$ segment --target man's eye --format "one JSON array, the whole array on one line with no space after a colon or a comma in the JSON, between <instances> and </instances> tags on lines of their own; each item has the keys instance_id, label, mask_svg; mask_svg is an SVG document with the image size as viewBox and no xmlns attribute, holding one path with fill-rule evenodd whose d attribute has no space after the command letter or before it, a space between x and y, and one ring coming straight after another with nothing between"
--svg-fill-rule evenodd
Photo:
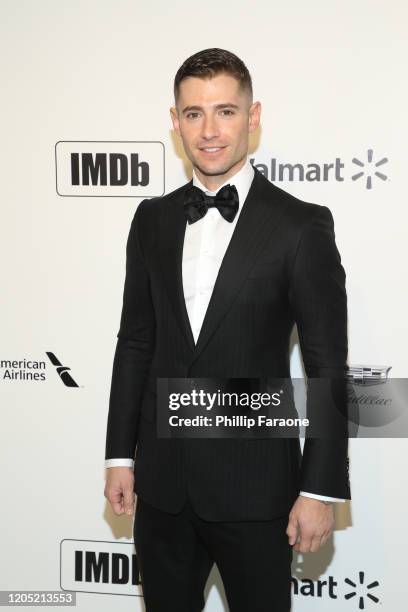
<instances>
[{"instance_id":1,"label":"man's eye","mask_svg":"<svg viewBox=\"0 0 408 612\"><path fill-rule=\"evenodd\" d=\"M199 114L200 113L192 112L187 114L187 118L192 119L196 118Z\"/></svg>"},{"instance_id":2,"label":"man's eye","mask_svg":"<svg viewBox=\"0 0 408 612\"><path fill-rule=\"evenodd\" d=\"M220 112L225 113L228 115L232 115L235 113L231 110L227 109L224 109Z\"/></svg>"}]
</instances>

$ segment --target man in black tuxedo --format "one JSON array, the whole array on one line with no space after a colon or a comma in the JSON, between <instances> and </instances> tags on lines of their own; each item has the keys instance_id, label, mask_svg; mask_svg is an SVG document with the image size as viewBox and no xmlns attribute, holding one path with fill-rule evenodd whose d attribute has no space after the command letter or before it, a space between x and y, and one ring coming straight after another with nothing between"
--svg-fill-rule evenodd
<instances>
[{"instance_id":1,"label":"man in black tuxedo","mask_svg":"<svg viewBox=\"0 0 408 612\"><path fill-rule=\"evenodd\" d=\"M302 457L299 438L247 439L167 439L156 436L156 378L209 378L290 377L289 340L296 323L307 377L343 378L347 357L347 303L344 271L335 242L332 214L327 207L301 201L271 183L248 161L248 136L259 126L261 105L252 101L252 81L246 66L236 55L221 49L206 49L188 58L178 70L174 83L175 105L169 112L193 168L193 179L167 195L140 202L133 219L128 239L123 306L113 367L105 455L107 471L105 494L116 514L133 513L134 491L137 495L134 536L147 612L196 612L204 608L203 590L213 562L218 565L231 612L287 612L290 608L290 570L292 551L315 552L327 539L334 525L333 502L350 498L346 435L334 439L306 438Z\"/></svg>"}]
</instances>

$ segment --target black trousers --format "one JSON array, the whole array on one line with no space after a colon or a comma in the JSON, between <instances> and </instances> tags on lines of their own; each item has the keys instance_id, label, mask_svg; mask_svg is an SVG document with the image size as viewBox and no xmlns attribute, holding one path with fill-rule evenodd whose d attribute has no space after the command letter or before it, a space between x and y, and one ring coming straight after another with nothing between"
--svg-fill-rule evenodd
<instances>
[{"instance_id":1,"label":"black trousers","mask_svg":"<svg viewBox=\"0 0 408 612\"><path fill-rule=\"evenodd\" d=\"M290 601L292 551L286 532L288 515L270 521L212 522L200 518L188 502L179 514L170 514L157 509L138 497L134 522L134 540L141 578L145 604L147 612L200 612L204 607L204 588L212 566L216 563L223 582L230 612L290 612Z\"/></svg>"}]
</instances>

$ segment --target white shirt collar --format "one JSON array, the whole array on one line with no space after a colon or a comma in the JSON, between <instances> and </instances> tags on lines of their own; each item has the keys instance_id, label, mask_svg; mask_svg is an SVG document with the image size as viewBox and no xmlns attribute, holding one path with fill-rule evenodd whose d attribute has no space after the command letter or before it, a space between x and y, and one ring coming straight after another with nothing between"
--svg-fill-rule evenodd
<instances>
[{"instance_id":1,"label":"white shirt collar","mask_svg":"<svg viewBox=\"0 0 408 612\"><path fill-rule=\"evenodd\" d=\"M250 162L248 156L246 162L242 168L227 180L215 191L210 191L200 182L193 168L193 185L198 187L208 195L213 196L226 184L235 185L238 193L240 208L244 203L250 188L255 172Z\"/></svg>"}]
</instances>

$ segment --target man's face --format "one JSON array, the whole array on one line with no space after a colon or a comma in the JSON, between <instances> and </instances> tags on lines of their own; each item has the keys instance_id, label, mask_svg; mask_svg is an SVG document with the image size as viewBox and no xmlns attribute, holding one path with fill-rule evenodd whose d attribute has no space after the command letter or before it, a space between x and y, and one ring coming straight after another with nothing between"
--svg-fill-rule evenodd
<instances>
[{"instance_id":1,"label":"man's face","mask_svg":"<svg viewBox=\"0 0 408 612\"><path fill-rule=\"evenodd\" d=\"M186 155L192 163L199 178L206 183L222 183L239 170L245 163L248 151L248 133L255 131L259 124L261 106L259 102L251 103L249 92L240 90L239 83L234 77L224 74L220 74L212 78L207 79L188 77L181 81L177 106L170 109L174 129L181 136Z\"/></svg>"}]
</instances>

